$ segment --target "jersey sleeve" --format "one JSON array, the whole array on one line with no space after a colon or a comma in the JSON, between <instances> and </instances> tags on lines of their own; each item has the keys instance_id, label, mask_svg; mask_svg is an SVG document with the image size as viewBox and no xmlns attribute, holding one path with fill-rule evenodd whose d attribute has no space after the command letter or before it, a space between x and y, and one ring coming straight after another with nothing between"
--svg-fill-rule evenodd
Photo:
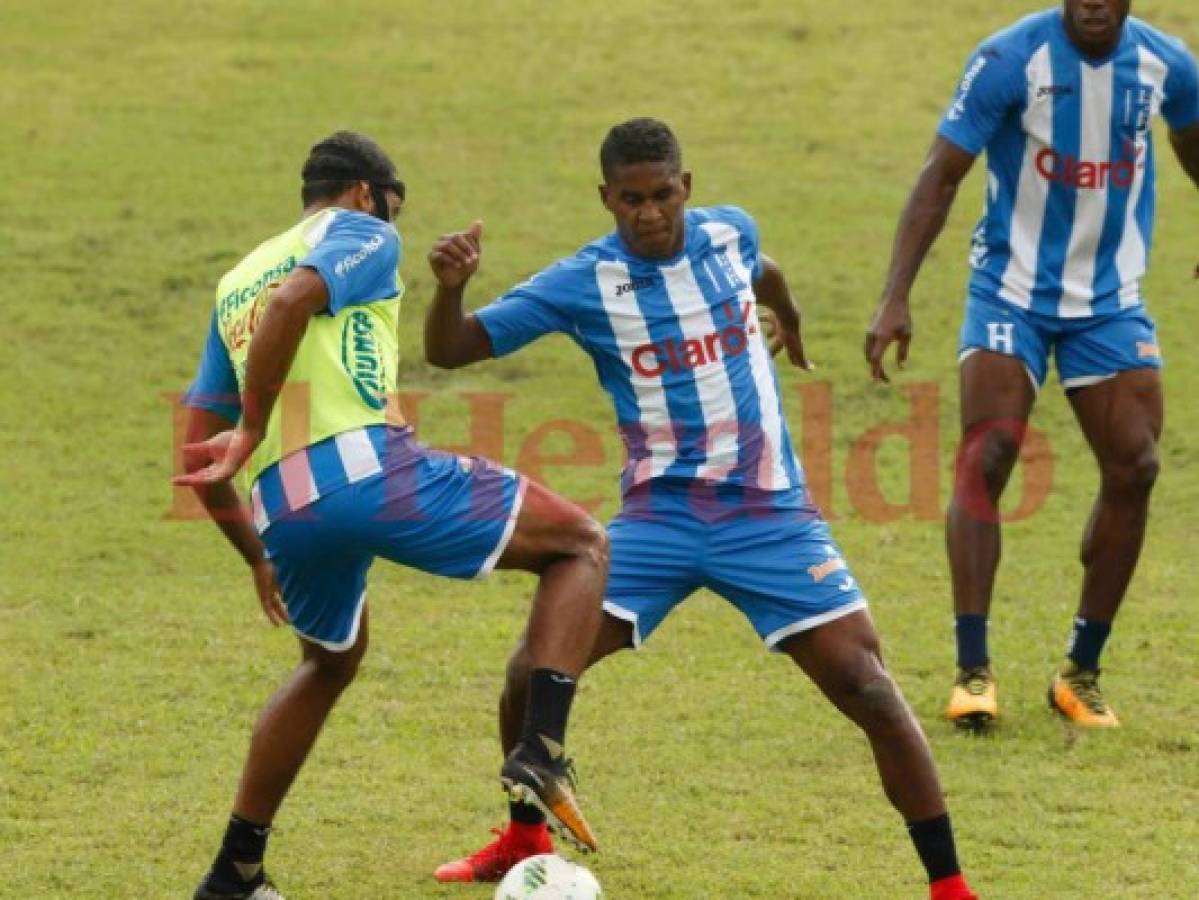
<instances>
[{"instance_id":1,"label":"jersey sleeve","mask_svg":"<svg viewBox=\"0 0 1199 900\"><path fill-rule=\"evenodd\" d=\"M1161 108L1162 115L1172 131L1180 131L1199 121L1199 73L1195 58L1187 49L1185 45L1180 45L1176 61L1170 66L1165 85L1165 95Z\"/></svg>"},{"instance_id":2,"label":"jersey sleeve","mask_svg":"<svg viewBox=\"0 0 1199 900\"><path fill-rule=\"evenodd\" d=\"M217 317L214 311L195 380L183 397L183 404L188 407L209 410L236 424L241 415L241 402L237 378L226 347L221 339L217 326Z\"/></svg>"},{"instance_id":3,"label":"jersey sleeve","mask_svg":"<svg viewBox=\"0 0 1199 900\"><path fill-rule=\"evenodd\" d=\"M512 289L474 314L489 336L494 356L498 358L513 352L546 334L557 332L570 332L573 328L568 306L573 291L582 287L576 281L578 276L569 272L565 263L558 263Z\"/></svg>"},{"instance_id":4,"label":"jersey sleeve","mask_svg":"<svg viewBox=\"0 0 1199 900\"><path fill-rule=\"evenodd\" d=\"M971 56L965 68L955 96L939 124L938 134L972 155L978 155L994 135L1010 109L1024 102L1025 89L1020 67L1016 65L1013 52L991 43L984 43Z\"/></svg>"},{"instance_id":5,"label":"jersey sleeve","mask_svg":"<svg viewBox=\"0 0 1199 900\"><path fill-rule=\"evenodd\" d=\"M315 270L326 284L328 295L328 313L334 315L347 306L364 304L397 296L400 291L397 272L401 256L401 243L398 233L391 225L372 216L352 211L340 211L330 221L324 232L300 265Z\"/></svg>"}]
</instances>

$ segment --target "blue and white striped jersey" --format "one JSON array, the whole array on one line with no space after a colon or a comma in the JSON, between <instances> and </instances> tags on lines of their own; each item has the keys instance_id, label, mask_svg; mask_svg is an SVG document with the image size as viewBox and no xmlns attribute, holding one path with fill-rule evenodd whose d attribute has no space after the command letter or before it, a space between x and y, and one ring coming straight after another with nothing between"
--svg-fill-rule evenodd
<instances>
[{"instance_id":1,"label":"blue and white striped jersey","mask_svg":"<svg viewBox=\"0 0 1199 900\"><path fill-rule=\"evenodd\" d=\"M791 446L773 365L759 327L753 284L761 272L757 226L743 210L728 206L690 209L685 212L685 247L677 257L661 261L631 255L616 231L584 247L574 256L559 261L476 313L488 334L496 357L506 355L548 332L564 332L592 357L601 383L614 402L618 426L627 452L622 489L658 478L685 479L774 491L803 488L803 475Z\"/></svg>"},{"instance_id":2,"label":"blue and white striped jersey","mask_svg":"<svg viewBox=\"0 0 1199 900\"><path fill-rule=\"evenodd\" d=\"M1174 131L1199 121L1199 81L1195 61L1181 42L1130 16L1116 50L1104 58L1087 58L1068 39L1060 7L1030 16L985 40L971 57L955 98L940 123L939 134L972 154L987 150L986 210L973 239L971 293L990 298L997 297L1037 313L1066 318L1103 314L1141 303L1140 280L1146 271L1154 221L1154 154L1150 123L1159 112Z\"/></svg>"}]
</instances>

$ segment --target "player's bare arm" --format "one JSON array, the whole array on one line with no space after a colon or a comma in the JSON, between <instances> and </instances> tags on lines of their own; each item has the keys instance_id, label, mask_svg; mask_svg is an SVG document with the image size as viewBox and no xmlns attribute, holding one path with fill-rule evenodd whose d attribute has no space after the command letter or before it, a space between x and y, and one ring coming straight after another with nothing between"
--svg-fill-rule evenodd
<instances>
[{"instance_id":1,"label":"player's bare arm","mask_svg":"<svg viewBox=\"0 0 1199 900\"><path fill-rule=\"evenodd\" d=\"M208 514L251 570L257 596L263 612L272 625L282 625L288 621L273 566L265 557L262 543L251 523L248 511L233 485L227 481L210 484L194 484L194 491ZM184 471L190 473L202 469L209 463L206 454L195 449L217 435L229 429L231 422L219 414L203 408L190 407L183 456Z\"/></svg>"},{"instance_id":2,"label":"player's bare arm","mask_svg":"<svg viewBox=\"0 0 1199 900\"><path fill-rule=\"evenodd\" d=\"M1198 189L1199 187L1199 121L1177 132L1170 131L1170 140L1178 160ZM1197 264L1193 274L1195 278L1199 280L1199 264Z\"/></svg>"},{"instance_id":3,"label":"player's bare arm","mask_svg":"<svg viewBox=\"0 0 1199 900\"><path fill-rule=\"evenodd\" d=\"M774 260L762 253L760 258L762 273L753 286L758 303L767 311L766 321L769 339L769 351L773 356L785 347L790 363L808 372L816 367L806 359L801 332L801 316L783 272Z\"/></svg>"},{"instance_id":4,"label":"player's bare arm","mask_svg":"<svg viewBox=\"0 0 1199 900\"><path fill-rule=\"evenodd\" d=\"M189 444L186 451L199 453L208 464L173 480L179 485L215 484L229 481L249 458L262 439L277 397L311 317L328 305L328 290L322 277L312 269L301 267L296 269L271 293L262 320L255 330L250 344L242 403L242 418L235 429L221 432L198 444Z\"/></svg>"},{"instance_id":5,"label":"player's bare arm","mask_svg":"<svg viewBox=\"0 0 1199 900\"><path fill-rule=\"evenodd\" d=\"M477 270L481 256L482 223L476 220L468 230L444 235L435 244L428 257L436 282L435 293L425 321L425 352L428 363L441 368L456 368L494 357L493 350L485 330L475 317L464 313L463 300L466 284Z\"/></svg>"},{"instance_id":6,"label":"player's bare arm","mask_svg":"<svg viewBox=\"0 0 1199 900\"><path fill-rule=\"evenodd\" d=\"M864 352L875 381L890 381L883 366L883 356L892 342L898 343L897 361L901 368L906 361L912 334L909 300L911 287L928 252L943 228L961 183L973 164L975 157L941 136L937 136L901 215L893 246L892 256L881 300L867 331Z\"/></svg>"}]
</instances>

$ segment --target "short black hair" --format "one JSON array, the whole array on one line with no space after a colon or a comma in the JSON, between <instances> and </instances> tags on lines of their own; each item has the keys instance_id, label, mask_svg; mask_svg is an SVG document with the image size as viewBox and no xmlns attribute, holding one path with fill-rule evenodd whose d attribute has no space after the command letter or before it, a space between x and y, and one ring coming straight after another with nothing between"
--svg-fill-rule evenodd
<instances>
[{"instance_id":1,"label":"short black hair","mask_svg":"<svg viewBox=\"0 0 1199 900\"><path fill-rule=\"evenodd\" d=\"M405 196L405 186L398 177L394 163L376 142L361 134L343 130L326 137L313 146L302 168L301 200L305 207L318 200L336 197L360 181L366 181L377 187L393 189L402 200Z\"/></svg>"},{"instance_id":2,"label":"short black hair","mask_svg":"<svg viewBox=\"0 0 1199 900\"><path fill-rule=\"evenodd\" d=\"M666 162L678 169L682 166L681 150L678 141L668 125L660 120L642 117L629 120L611 128L600 147L600 166L605 180L609 180L617 167L646 162Z\"/></svg>"}]
</instances>

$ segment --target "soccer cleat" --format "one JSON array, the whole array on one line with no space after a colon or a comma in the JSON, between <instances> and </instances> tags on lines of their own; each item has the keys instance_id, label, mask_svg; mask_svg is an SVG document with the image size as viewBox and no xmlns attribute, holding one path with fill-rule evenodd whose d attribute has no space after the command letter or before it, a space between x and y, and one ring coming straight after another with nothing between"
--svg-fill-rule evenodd
<instances>
[{"instance_id":1,"label":"soccer cleat","mask_svg":"<svg viewBox=\"0 0 1199 900\"><path fill-rule=\"evenodd\" d=\"M532 804L545 815L549 828L583 852L598 850L594 835L579 809L574 795L576 780L572 763L559 751L555 759L547 764L519 743L505 761L501 770L501 781L511 801Z\"/></svg>"},{"instance_id":2,"label":"soccer cleat","mask_svg":"<svg viewBox=\"0 0 1199 900\"><path fill-rule=\"evenodd\" d=\"M546 824L526 825L510 822L505 830L491 829L497 838L478 851L468 856L439 866L433 874L438 882L498 882L516 864L529 857L553 852L553 845Z\"/></svg>"},{"instance_id":3,"label":"soccer cleat","mask_svg":"<svg viewBox=\"0 0 1199 900\"><path fill-rule=\"evenodd\" d=\"M1119 720L1105 701L1098 685L1099 670L1082 669L1069 659L1052 681L1048 691L1048 705L1076 725L1089 728L1108 728L1119 727Z\"/></svg>"},{"instance_id":4,"label":"soccer cleat","mask_svg":"<svg viewBox=\"0 0 1199 900\"><path fill-rule=\"evenodd\" d=\"M959 727L978 730L985 729L999 717L995 679L987 665L959 669L945 715Z\"/></svg>"},{"instance_id":5,"label":"soccer cleat","mask_svg":"<svg viewBox=\"0 0 1199 900\"><path fill-rule=\"evenodd\" d=\"M211 874L202 882L193 895L193 900L286 900L283 896L268 878L263 882L241 888L237 888L227 891L215 884Z\"/></svg>"}]
</instances>

